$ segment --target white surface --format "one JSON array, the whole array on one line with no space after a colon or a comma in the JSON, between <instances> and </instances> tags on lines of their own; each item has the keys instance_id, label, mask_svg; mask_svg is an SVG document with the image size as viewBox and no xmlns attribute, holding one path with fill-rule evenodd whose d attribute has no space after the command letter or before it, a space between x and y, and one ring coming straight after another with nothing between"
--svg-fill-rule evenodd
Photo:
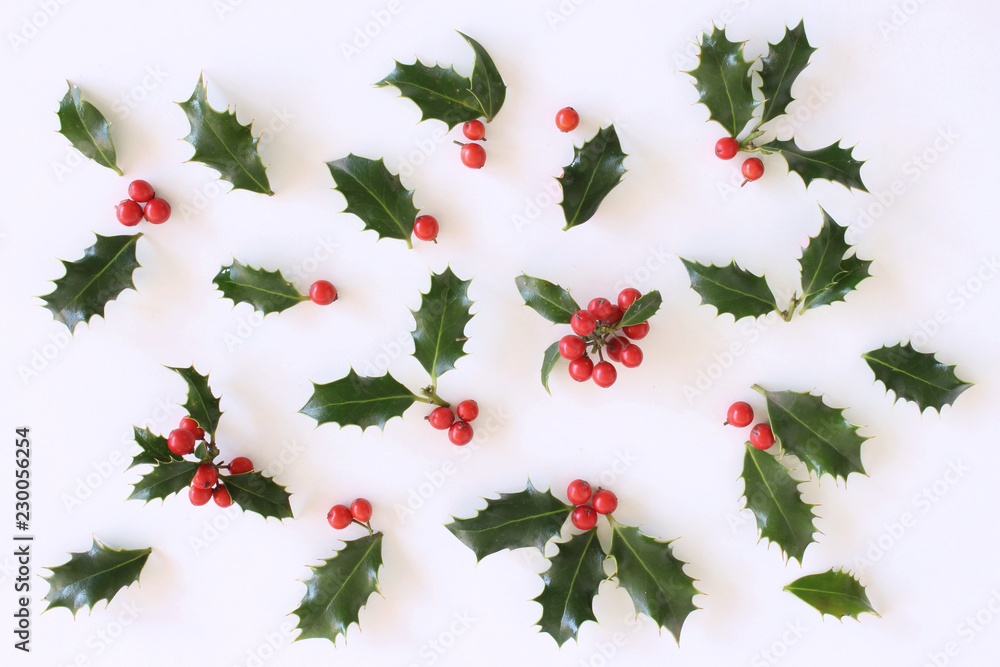
<instances>
[{"instance_id":1,"label":"white surface","mask_svg":"<svg viewBox=\"0 0 1000 667\"><path fill-rule=\"evenodd\" d=\"M994 51L995 3L771 2L646 3L561 2L567 20L550 25L557 2L406 2L361 52L348 59L341 51L386 3L237 2L220 17L220 2L66 3L16 53L8 41L46 2L11 0L3 8L4 160L0 247L4 429L29 424L33 437L35 572L89 546L92 533L113 546L155 548L140 582L93 612L42 611L45 583L35 578L33 651L29 657L3 646L5 664L60 665L424 665L987 665L1000 649L996 534L997 285L994 263L997 257ZM485 495L522 489L528 477L542 489L613 470L620 520L669 539L703 592L678 644L643 617L636 625L627 594L606 583L594 606L598 620L561 648L534 627L543 561L534 551L503 552L480 563L442 527L450 515L469 516ZM735 192L736 166L711 155L719 135L683 70L694 66L691 41L715 19L756 53L804 16L811 43L820 47L797 85L800 143L856 145L871 192L903 191L883 210L875 198L823 182L806 189L771 161L763 181ZM740 398L762 407L749 385L824 392L873 438L862 453L870 476L809 484L807 498L820 504L819 536L800 568L757 541L752 516L740 511L742 435L721 425L726 405ZM440 383L447 398L476 397L484 409L474 446L458 450L422 422L419 407L381 432L322 426L297 413L316 382L384 367L415 388L424 376L404 347L428 272L450 265L471 283L476 305L467 356ZM126 471L132 423L166 433L182 415L183 382L164 367L193 365L209 373L225 412L218 438L226 455L248 454L292 491L293 522L191 507L183 498L147 505L124 501L140 471ZM537 381L541 352L560 332L521 304L512 279L522 271L570 286L579 300L614 293L626 283L664 292L665 305L645 343L646 363L609 390L574 385L559 369L550 399ZM676 255L766 270L776 290L795 283L799 245L820 226L819 203L851 231L876 275L844 303L760 330L701 306ZM471 66L471 51L453 29L473 35L490 51L509 86L506 106L488 130L486 169L467 170L437 121L420 122L415 105L371 84L391 70L393 58ZM303 577L342 543L324 519L328 506L362 495L374 501L376 525L386 533L382 588L343 640L290 642ZM135 177L147 178L174 206L175 217L160 229L143 225L136 284L70 341L37 298L98 234L121 233L112 210ZM376 241L344 207L322 162L351 153L384 158L394 171L414 155L421 164L403 173L419 207L442 221L441 243L409 251L399 241ZM268 132L261 149L276 197L227 193L211 169L191 163L185 115L172 103L187 99L203 70L214 106L235 105L240 119ZM941 416L887 398L859 354L926 331L938 312L948 319L924 343L977 385ZM591 222L567 233L548 193L577 144L613 119L628 153L629 174ZM342 300L325 309L303 305L261 322L215 293L210 279L232 256L289 274L302 290L322 276L339 286ZM54 130L67 78L112 118L122 177L78 157ZM834 566L857 568L882 619L826 620L781 588L795 578ZM737 342L745 348L705 393L689 401L684 392ZM555 130L553 114L567 103L581 111L582 127L568 137ZM5 515L13 511L12 452L0 458ZM13 612L11 556L1 558L4 609ZM436 479L439 483L410 517L396 512ZM532 200L544 204L532 225L517 226ZM925 152L935 161L922 170L912 160ZM981 611L978 631L965 620Z\"/></svg>"}]
</instances>

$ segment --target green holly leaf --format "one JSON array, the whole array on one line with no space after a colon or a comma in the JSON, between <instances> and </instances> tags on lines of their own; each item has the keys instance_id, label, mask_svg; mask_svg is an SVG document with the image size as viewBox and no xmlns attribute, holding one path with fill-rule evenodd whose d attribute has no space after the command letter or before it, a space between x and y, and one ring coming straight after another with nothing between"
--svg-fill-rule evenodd
<instances>
[{"instance_id":1,"label":"green holly leaf","mask_svg":"<svg viewBox=\"0 0 1000 667\"><path fill-rule=\"evenodd\" d=\"M960 394L973 385L958 378L954 371L956 367L940 363L934 354L922 353L915 350L910 343L901 343L890 347L886 346L863 354L863 358L875 374L876 380L882 382L888 391L892 391L897 399L903 399L917 404L921 412L930 407L940 412L943 406L952 404Z\"/></svg>"},{"instance_id":2,"label":"green holly leaf","mask_svg":"<svg viewBox=\"0 0 1000 667\"><path fill-rule=\"evenodd\" d=\"M346 157L326 163L338 189L348 202L344 212L356 215L364 222L365 228L375 231L379 238L393 238L403 240L412 248L411 236L414 222L420 211L412 204L413 192L404 188L398 175L389 173L383 159L373 160L350 154Z\"/></svg>"},{"instance_id":3,"label":"green holly leaf","mask_svg":"<svg viewBox=\"0 0 1000 667\"><path fill-rule=\"evenodd\" d=\"M560 646L569 640L577 637L581 625L586 621L597 621L593 611L593 600L598 594L599 586L606 578L603 567L606 556L599 542L596 529L572 537L566 543L559 543L559 553L551 558L549 569L541 574L544 586L543 591L534 600L542 606L542 614L538 624L542 631L554 638Z\"/></svg>"},{"instance_id":4,"label":"green holly leaf","mask_svg":"<svg viewBox=\"0 0 1000 667\"><path fill-rule=\"evenodd\" d=\"M475 52L475 59L470 84L470 88L487 122L493 121L505 102L506 86L492 59L485 49L476 41L463 33L458 33L468 42Z\"/></svg>"},{"instance_id":5,"label":"green holly leaf","mask_svg":"<svg viewBox=\"0 0 1000 667\"><path fill-rule=\"evenodd\" d=\"M688 271L692 288L702 297L702 305L712 305L717 309L719 314L729 313L739 320L745 317L760 317L778 309L775 299L768 287L765 276L758 276L741 268L734 261L726 266L704 265L681 258L681 260Z\"/></svg>"},{"instance_id":6,"label":"green holly leaf","mask_svg":"<svg viewBox=\"0 0 1000 667\"><path fill-rule=\"evenodd\" d=\"M839 142L820 149L809 151L802 149L792 139L787 141L774 141L763 147L766 152L779 154L786 160L789 170L799 174L807 187L815 180L827 180L839 183L846 187L868 192L862 180L860 169L864 162L853 158L854 147L846 148L841 147Z\"/></svg>"},{"instance_id":7,"label":"green holly leaf","mask_svg":"<svg viewBox=\"0 0 1000 667\"><path fill-rule=\"evenodd\" d=\"M464 349L465 341L465 329L472 316L469 310L473 302L468 298L468 290L471 280L461 281L448 266L443 273L431 275L431 288L423 296L420 308L412 312L416 325L412 335L415 346L414 355L434 381L446 372L454 368L457 360L467 354Z\"/></svg>"},{"instance_id":8,"label":"green holly leaf","mask_svg":"<svg viewBox=\"0 0 1000 667\"><path fill-rule=\"evenodd\" d=\"M562 188L563 198L560 204L563 210L566 223L564 230L583 224L592 218L605 198L620 182L626 171L622 163L627 156L622 150L614 124L599 130L595 137L588 141L581 147L574 147L574 158L570 165L566 166L561 177L557 178Z\"/></svg>"},{"instance_id":9,"label":"green holly leaf","mask_svg":"<svg viewBox=\"0 0 1000 667\"><path fill-rule=\"evenodd\" d=\"M787 559L791 558L801 562L803 554L808 545L815 541L813 536L815 532L813 506L803 501L798 482L790 476L790 471L778 461L776 457L747 443L742 476L747 508L754 513L761 537L778 545Z\"/></svg>"},{"instance_id":10,"label":"green holly leaf","mask_svg":"<svg viewBox=\"0 0 1000 667\"><path fill-rule=\"evenodd\" d=\"M768 391L755 384L753 388L766 398L769 421L776 440L783 450L794 455L804 462L809 470L820 476L827 474L846 480L850 472L865 473L861 457L861 446L867 438L857 435L858 427L843 418L843 410L827 406L820 396L790 391Z\"/></svg>"},{"instance_id":11,"label":"green holly leaf","mask_svg":"<svg viewBox=\"0 0 1000 667\"><path fill-rule=\"evenodd\" d=\"M654 290L635 300L624 313L621 320L617 326L620 327L632 326L644 322L652 317L659 309L662 303L662 297L658 291Z\"/></svg>"},{"instance_id":12,"label":"green holly leaf","mask_svg":"<svg viewBox=\"0 0 1000 667\"><path fill-rule=\"evenodd\" d=\"M848 572L831 570L825 573L804 576L786 586L784 590L792 593L823 614L829 614L839 619L849 616L856 620L861 613L870 613L879 618L867 595L865 589L857 579Z\"/></svg>"},{"instance_id":13,"label":"green holly leaf","mask_svg":"<svg viewBox=\"0 0 1000 667\"><path fill-rule=\"evenodd\" d=\"M142 476L140 480L133 485L133 490L127 500L141 500L147 503L154 499L166 500L170 495L187 490L200 464L196 461L179 460L156 464L149 473Z\"/></svg>"},{"instance_id":14,"label":"green holly leaf","mask_svg":"<svg viewBox=\"0 0 1000 667\"><path fill-rule=\"evenodd\" d=\"M543 357L543 361L541 369L541 379L544 389L551 395L548 383L550 375L557 362L561 357L559 350L559 341L556 341L546 349Z\"/></svg>"},{"instance_id":15,"label":"green holly leaf","mask_svg":"<svg viewBox=\"0 0 1000 667\"><path fill-rule=\"evenodd\" d=\"M760 73L762 84L761 89L765 99L762 117L762 124L767 122L785 113L788 105L792 102L791 88L796 78L806 67L812 54L816 49L809 45L804 26L804 21L800 21L797 27L793 29L786 28L786 34L778 44L769 44L769 52L761 58L762 66Z\"/></svg>"},{"instance_id":16,"label":"green holly leaf","mask_svg":"<svg viewBox=\"0 0 1000 667\"><path fill-rule=\"evenodd\" d=\"M372 378L359 376L352 368L348 375L339 380L322 385L313 383L314 390L310 400L299 412L315 419L318 426L331 421L341 426L356 425L363 429L373 426L383 429L389 418L401 416L418 398L389 374Z\"/></svg>"},{"instance_id":17,"label":"green holly leaf","mask_svg":"<svg viewBox=\"0 0 1000 667\"><path fill-rule=\"evenodd\" d=\"M869 268L872 262L871 260L862 260L855 255L851 255L843 260L840 273L825 288L814 294L806 304L804 310L845 300L847 294L857 289L859 283L870 276Z\"/></svg>"},{"instance_id":18,"label":"green holly leaf","mask_svg":"<svg viewBox=\"0 0 1000 667\"><path fill-rule=\"evenodd\" d=\"M550 491L538 492L529 482L525 490L517 493L500 495L499 499L487 501L487 506L473 517L465 519L456 519L445 527L457 538L474 552L478 561L501 550L534 547L544 552L546 542L558 535L573 509L552 495Z\"/></svg>"},{"instance_id":19,"label":"green holly leaf","mask_svg":"<svg viewBox=\"0 0 1000 667\"><path fill-rule=\"evenodd\" d=\"M58 607L65 607L75 615L80 608L89 607L93 610L94 604L105 599L108 605L120 590L137 582L151 552L151 548L131 550L111 549L94 538L90 551L70 553L70 560L62 565L50 568L51 574L45 578L50 587L43 599L49 601L46 610Z\"/></svg>"},{"instance_id":20,"label":"green holly leaf","mask_svg":"<svg viewBox=\"0 0 1000 667\"><path fill-rule=\"evenodd\" d=\"M823 224L819 233L810 239L799 261L802 273L802 301L804 310L844 300L847 293L856 289L858 283L869 276L868 267L872 262L858 259L853 254L849 263L845 256L851 248L845 239L846 227L837 224L822 207Z\"/></svg>"},{"instance_id":21,"label":"green holly leaf","mask_svg":"<svg viewBox=\"0 0 1000 667\"><path fill-rule=\"evenodd\" d=\"M80 88L68 81L68 91L61 101L57 113L60 123L59 133L64 135L78 151L88 158L116 172L120 177L123 173L116 163L116 155L109 129L109 124L104 116L93 104L82 100Z\"/></svg>"},{"instance_id":22,"label":"green holly leaf","mask_svg":"<svg viewBox=\"0 0 1000 667\"><path fill-rule=\"evenodd\" d=\"M669 542L662 542L644 534L638 528L621 525L608 514L612 529L612 537L609 555L616 560L616 577L619 585L629 593L637 613L643 613L667 630L679 641L682 626L687 616L696 609L692 598L700 592L694 586L694 580L682 570L685 563L674 557Z\"/></svg>"},{"instance_id":23,"label":"green holly leaf","mask_svg":"<svg viewBox=\"0 0 1000 667\"><path fill-rule=\"evenodd\" d=\"M714 27L712 34L704 33L701 41L698 67L686 73L695 78L694 84L699 93L699 101L707 107L710 113L709 119L718 122L733 138L737 137L749 122L760 101L754 99L750 70L751 64L746 61L743 54L743 43L731 42L726 38L724 29Z\"/></svg>"},{"instance_id":24,"label":"green holly leaf","mask_svg":"<svg viewBox=\"0 0 1000 667\"><path fill-rule=\"evenodd\" d=\"M220 400L213 393L209 384L208 376L199 374L193 366L185 368L166 367L182 377L188 385L188 391L187 400L183 405L189 416L197 421L200 427L204 429L213 441L222 413L220 409Z\"/></svg>"},{"instance_id":25,"label":"green holly leaf","mask_svg":"<svg viewBox=\"0 0 1000 667\"><path fill-rule=\"evenodd\" d=\"M156 435L144 428L133 427L135 443L138 444L142 451L134 456L129 468L144 464L153 465L175 461L180 461L184 458L171 453L167 445L167 439L161 436Z\"/></svg>"},{"instance_id":26,"label":"green holly leaf","mask_svg":"<svg viewBox=\"0 0 1000 667\"><path fill-rule=\"evenodd\" d=\"M105 237L97 234L95 244L85 250L82 259L72 262L61 260L67 272L63 277L54 281L55 290L41 297L56 320L66 325L72 333L78 323L88 321L95 315L104 316L106 304L110 301L115 300L122 291L134 288L132 276L135 269L140 268L135 251L137 241L142 234Z\"/></svg>"},{"instance_id":27,"label":"green holly leaf","mask_svg":"<svg viewBox=\"0 0 1000 667\"><path fill-rule=\"evenodd\" d=\"M271 196L275 193L270 188L265 168L258 152L259 137L252 136L252 125L240 125L234 112L227 111L219 112L211 108L207 101L207 89L201 76L191 96L187 101L178 103L186 115L191 127L190 133L184 138L196 149L189 161L199 162L220 172L220 179L230 182L234 189L242 189Z\"/></svg>"},{"instance_id":28,"label":"green holly leaf","mask_svg":"<svg viewBox=\"0 0 1000 667\"><path fill-rule=\"evenodd\" d=\"M265 518L274 517L280 520L293 517L290 505L290 495L285 488L259 472L252 471L240 474L220 477L234 503L244 510L257 513Z\"/></svg>"},{"instance_id":29,"label":"green holly leaf","mask_svg":"<svg viewBox=\"0 0 1000 667\"><path fill-rule=\"evenodd\" d=\"M309 566L313 573L309 579L305 580L306 592L299 605L292 613L299 618L297 627L301 632L296 636L295 641L311 638L326 639L335 643L338 636L346 633L350 625L359 622L359 614L372 594L380 594L378 572L382 565L382 532L377 532L368 536L345 542L345 546L332 557L323 561L321 566Z\"/></svg>"},{"instance_id":30,"label":"green holly leaf","mask_svg":"<svg viewBox=\"0 0 1000 667\"><path fill-rule=\"evenodd\" d=\"M294 286L281 275L280 271L269 272L261 268L255 268L234 260L229 266L221 268L218 274L213 278L213 282L226 298L236 303L247 303L264 314L282 311L310 298L299 293Z\"/></svg>"},{"instance_id":31,"label":"green holly leaf","mask_svg":"<svg viewBox=\"0 0 1000 667\"><path fill-rule=\"evenodd\" d=\"M569 324L573 314L582 309L566 289L545 280L523 274L515 279L516 285L526 305L533 309L544 318L555 324Z\"/></svg>"}]
</instances>

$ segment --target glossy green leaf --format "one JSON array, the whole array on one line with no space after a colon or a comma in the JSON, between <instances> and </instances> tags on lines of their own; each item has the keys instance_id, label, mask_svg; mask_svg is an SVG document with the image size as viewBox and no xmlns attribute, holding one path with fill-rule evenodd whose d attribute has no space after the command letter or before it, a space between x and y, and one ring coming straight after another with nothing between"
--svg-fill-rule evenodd
<instances>
[{"instance_id":1,"label":"glossy green leaf","mask_svg":"<svg viewBox=\"0 0 1000 667\"><path fill-rule=\"evenodd\" d=\"M683 263L689 274L691 286L702 298L702 304L715 306L719 314L727 313L733 315L737 321L745 317L760 317L778 309L775 299L768 286L764 276L758 276L741 268L734 261L726 266L704 265L681 258Z\"/></svg>"},{"instance_id":2,"label":"glossy green leaf","mask_svg":"<svg viewBox=\"0 0 1000 667\"><path fill-rule=\"evenodd\" d=\"M408 66L397 61L392 72L375 85L379 87L392 86L396 87L402 96L411 100L418 106L422 113L421 120L436 119L445 122L450 129L457 125L484 115L478 99L472 92L470 79L459 75L453 67L445 68L438 65L429 67L418 61Z\"/></svg>"},{"instance_id":3,"label":"glossy green leaf","mask_svg":"<svg viewBox=\"0 0 1000 667\"><path fill-rule=\"evenodd\" d=\"M88 158L107 168L112 169L120 176L124 174L116 163L116 153L110 134L109 124L104 115L91 103L82 100L80 88L68 81L68 91L61 101L57 113L60 123L59 133L64 135L78 151Z\"/></svg>"},{"instance_id":4,"label":"glossy green leaf","mask_svg":"<svg viewBox=\"0 0 1000 667\"><path fill-rule=\"evenodd\" d=\"M568 229L586 222L592 218L605 198L620 182L626 170L622 164L627 156L622 150L616 130L613 124L601 130L581 147L574 147L574 158L570 165L566 166L561 177L557 178L562 188L563 196L561 204L566 222L564 229Z\"/></svg>"},{"instance_id":5,"label":"glossy green leaf","mask_svg":"<svg viewBox=\"0 0 1000 667\"><path fill-rule=\"evenodd\" d=\"M492 58L482 46L475 40L463 33L459 33L475 51L475 59L470 84L471 91L478 103L487 122L492 121L496 116L504 104L506 92L506 86Z\"/></svg>"},{"instance_id":6,"label":"glossy green leaf","mask_svg":"<svg viewBox=\"0 0 1000 667\"><path fill-rule=\"evenodd\" d=\"M236 303L247 303L264 314L282 311L304 301L310 300L308 296L303 295L277 271L270 272L260 268L255 268L234 260L229 266L221 268L217 275L213 278L213 282L226 298Z\"/></svg>"},{"instance_id":7,"label":"glossy green leaf","mask_svg":"<svg viewBox=\"0 0 1000 667\"><path fill-rule=\"evenodd\" d=\"M879 616L870 601L864 587L855 577L848 573L831 569L824 573L804 576L786 586L784 590L792 593L823 614L828 614L839 619L849 616L856 620L861 613L870 613Z\"/></svg>"},{"instance_id":8,"label":"glossy green leaf","mask_svg":"<svg viewBox=\"0 0 1000 667\"><path fill-rule=\"evenodd\" d=\"M166 367L183 377L188 387L188 393L187 400L183 405L189 416L197 421L200 427L204 428L209 437L213 441L222 413L220 406L220 399L214 395L209 384L209 376L198 373L193 366L186 368Z\"/></svg>"},{"instance_id":9,"label":"glossy green leaf","mask_svg":"<svg viewBox=\"0 0 1000 667\"><path fill-rule=\"evenodd\" d=\"M346 213L354 214L364 222L365 228L375 231L379 238L392 238L402 240L412 247L411 237L414 222L420 211L413 205L413 192L404 188L398 175L390 173L385 166L383 159L373 160L351 154L344 158L326 163L336 184L336 189L342 193L347 202Z\"/></svg>"},{"instance_id":10,"label":"glossy green leaf","mask_svg":"<svg viewBox=\"0 0 1000 667\"><path fill-rule=\"evenodd\" d=\"M808 545L815 541L813 536L815 532L813 506L803 501L798 482L790 476L790 471L768 452L760 450L747 443L742 476L747 509L754 513L761 537L778 545L787 559L792 558L801 563L803 554Z\"/></svg>"},{"instance_id":11,"label":"glossy green leaf","mask_svg":"<svg viewBox=\"0 0 1000 667\"><path fill-rule=\"evenodd\" d=\"M83 607L93 608L98 601L105 600L109 603L120 590L137 582L151 552L151 548L129 550L109 548L94 538L90 551L70 553L69 562L48 569L52 572L46 579L49 589L43 599L49 601L46 610L64 606L74 614Z\"/></svg>"},{"instance_id":12,"label":"glossy green leaf","mask_svg":"<svg viewBox=\"0 0 1000 667\"><path fill-rule=\"evenodd\" d=\"M145 464L152 465L174 461L180 461L184 458L171 453L167 445L167 439L161 436L156 435L144 428L133 427L134 439L141 449L140 453L133 456L129 469L136 466Z\"/></svg>"},{"instance_id":13,"label":"glossy green leaf","mask_svg":"<svg viewBox=\"0 0 1000 667\"><path fill-rule=\"evenodd\" d=\"M883 383L888 391L892 391L898 399L903 399L917 404L921 412L930 407L940 412L943 406L952 404L960 394L973 385L958 378L954 371L956 367L940 363L934 354L922 353L915 350L910 343L887 346L866 353L862 356L874 373L877 380Z\"/></svg>"},{"instance_id":14,"label":"glossy green leaf","mask_svg":"<svg viewBox=\"0 0 1000 667\"><path fill-rule=\"evenodd\" d=\"M365 429L373 425L382 429L389 418L401 416L418 398L389 374L372 378L359 376L352 368L348 375L341 379L327 384L313 384L314 390L310 399L300 412L315 419L319 426L330 421L342 426L355 425Z\"/></svg>"},{"instance_id":15,"label":"glossy green leaf","mask_svg":"<svg viewBox=\"0 0 1000 667\"><path fill-rule=\"evenodd\" d=\"M853 158L853 147L847 148L841 147L839 142L823 148L810 151L802 149L795 142L793 138L787 141L774 141L763 146L764 151L778 153L786 160L789 170L799 174L807 187L815 180L827 180L839 183L847 187L867 192L859 170L864 163Z\"/></svg>"},{"instance_id":16,"label":"glossy green leaf","mask_svg":"<svg viewBox=\"0 0 1000 667\"><path fill-rule=\"evenodd\" d=\"M284 487L274 482L271 478L265 476L260 472L253 471L236 475L220 476L234 503L246 511L254 512L266 518L273 517L280 520L293 517L290 505L290 495Z\"/></svg>"},{"instance_id":17,"label":"glossy green leaf","mask_svg":"<svg viewBox=\"0 0 1000 667\"><path fill-rule=\"evenodd\" d=\"M297 629L301 631L296 637L295 641L311 638L326 639L335 643L338 636L346 634L351 624L359 623L359 614L373 594L379 593L378 572L382 565L382 533L377 532L372 535L345 542L344 548L318 566L309 566L313 573L309 579L305 580L306 592L298 607L292 612L298 619Z\"/></svg>"},{"instance_id":18,"label":"glossy green leaf","mask_svg":"<svg viewBox=\"0 0 1000 667\"><path fill-rule=\"evenodd\" d=\"M632 326L646 321L656 314L662 303L662 297L658 291L654 290L635 300L624 313L621 320L617 326L620 327Z\"/></svg>"},{"instance_id":19,"label":"glossy green leaf","mask_svg":"<svg viewBox=\"0 0 1000 667\"><path fill-rule=\"evenodd\" d=\"M140 480L133 485L133 490L127 500L141 500L147 503L154 499L164 500L173 494L187 491L200 464L196 461L176 460L155 465L151 471L142 476Z\"/></svg>"},{"instance_id":20,"label":"glossy green leaf","mask_svg":"<svg viewBox=\"0 0 1000 667\"><path fill-rule=\"evenodd\" d=\"M586 621L596 621L593 609L593 599L597 596L601 582L607 579L603 567L606 556L600 544L596 530L590 530L570 538L567 542L558 544L559 552L550 559L550 568L541 574L544 586L543 591L534 600L542 606L542 615L538 622L541 630L554 638L559 645L577 637L581 625Z\"/></svg>"},{"instance_id":21,"label":"glossy green leaf","mask_svg":"<svg viewBox=\"0 0 1000 667\"><path fill-rule=\"evenodd\" d=\"M836 275L832 282L823 289L812 295L811 299L805 303L804 309L814 308L823 305L828 305L838 301L845 301L846 295L855 290L862 281L870 276L869 268L872 262L871 260L863 260L855 255L851 255L843 260L840 273Z\"/></svg>"},{"instance_id":22,"label":"glossy green leaf","mask_svg":"<svg viewBox=\"0 0 1000 667\"><path fill-rule=\"evenodd\" d=\"M846 227L837 224L822 207L823 223L820 232L809 240L799 261L802 273L802 301L804 310L844 300L847 293L855 289L860 281L868 276L868 266L872 262L858 259L853 254L849 261L844 256L852 249L845 239Z\"/></svg>"},{"instance_id":23,"label":"glossy green leaf","mask_svg":"<svg viewBox=\"0 0 1000 667\"><path fill-rule=\"evenodd\" d=\"M455 362L465 354L465 329L472 317L470 309L473 302L468 298L468 290L471 280L461 281L448 266L442 274L431 274L431 288L423 296L420 309L412 311L416 325L412 335L415 345L414 356L434 380L455 367Z\"/></svg>"},{"instance_id":24,"label":"glossy green leaf","mask_svg":"<svg viewBox=\"0 0 1000 667\"><path fill-rule=\"evenodd\" d=\"M743 43L731 42L726 38L724 28L714 27L712 34L704 33L701 40L698 67L688 72L695 80L694 84L699 93L699 101L708 108L711 120L718 122L733 138L737 137L747 125L760 102L754 99L750 71L751 64L746 61L743 54Z\"/></svg>"},{"instance_id":25,"label":"glossy green leaf","mask_svg":"<svg viewBox=\"0 0 1000 667\"><path fill-rule=\"evenodd\" d=\"M763 124L785 113L788 105L792 102L791 88L796 78L806 67L812 54L816 49L809 45L804 26L804 21L800 21L797 27L793 29L786 28L786 32L782 40L776 44L769 44L768 53L761 58L762 66L760 73L762 85L761 89L765 98L762 122Z\"/></svg>"},{"instance_id":26,"label":"glossy green leaf","mask_svg":"<svg viewBox=\"0 0 1000 667\"><path fill-rule=\"evenodd\" d=\"M258 152L259 137L253 137L251 125L242 125L237 121L235 113L228 111L219 112L211 108L207 100L207 90L202 75L189 99L178 104L185 113L192 129L185 138L196 150L189 161L199 162L219 172L221 179L230 182L234 189L242 189L270 196L274 194L270 187L265 168Z\"/></svg>"},{"instance_id":27,"label":"glossy green leaf","mask_svg":"<svg viewBox=\"0 0 1000 667\"><path fill-rule=\"evenodd\" d=\"M71 262L61 259L66 271L64 276L54 281L55 290L41 297L56 320L66 325L72 332L80 322L88 322L94 315L104 316L106 304L115 299L125 289L134 289L133 272L140 266L136 258L136 243L142 234L105 237L97 234L95 244L85 250L82 259Z\"/></svg>"},{"instance_id":28,"label":"glossy green leaf","mask_svg":"<svg viewBox=\"0 0 1000 667\"><path fill-rule=\"evenodd\" d=\"M566 289L548 281L523 274L515 279L516 285L526 305L533 309L544 318L555 324L569 324L573 314L582 309Z\"/></svg>"},{"instance_id":29,"label":"glossy green leaf","mask_svg":"<svg viewBox=\"0 0 1000 667\"><path fill-rule=\"evenodd\" d=\"M552 371L561 357L559 350L559 341L556 341L545 350L543 357L543 361L541 369L541 379L543 386L547 392L551 395L551 393L548 382Z\"/></svg>"}]
</instances>

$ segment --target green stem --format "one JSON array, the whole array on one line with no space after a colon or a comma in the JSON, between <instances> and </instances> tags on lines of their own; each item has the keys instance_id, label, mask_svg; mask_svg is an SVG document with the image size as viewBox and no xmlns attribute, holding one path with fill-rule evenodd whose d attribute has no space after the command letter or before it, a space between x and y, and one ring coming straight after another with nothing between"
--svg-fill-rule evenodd
<instances>
[{"instance_id":1,"label":"green stem","mask_svg":"<svg viewBox=\"0 0 1000 667\"><path fill-rule=\"evenodd\" d=\"M420 396L416 396L417 399L429 404L445 407L450 407L450 403L438 396L436 392L436 380L431 386L425 387L420 390Z\"/></svg>"}]
</instances>

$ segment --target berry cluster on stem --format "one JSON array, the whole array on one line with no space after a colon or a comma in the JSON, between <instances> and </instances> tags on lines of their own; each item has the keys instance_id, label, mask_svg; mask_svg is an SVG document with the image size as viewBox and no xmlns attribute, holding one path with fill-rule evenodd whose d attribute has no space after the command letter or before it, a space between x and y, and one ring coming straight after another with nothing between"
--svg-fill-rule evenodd
<instances>
[{"instance_id":1,"label":"berry cluster on stem","mask_svg":"<svg viewBox=\"0 0 1000 667\"><path fill-rule=\"evenodd\" d=\"M587 531L596 527L599 515L609 515L617 509L618 503L617 497L612 491L600 488L594 493L590 484L582 479L576 479L570 483L567 489L567 496L569 500L575 507L570 517L572 523L577 529Z\"/></svg>"},{"instance_id":2,"label":"berry cluster on stem","mask_svg":"<svg viewBox=\"0 0 1000 667\"><path fill-rule=\"evenodd\" d=\"M144 218L152 224L162 224L170 217L171 209L169 205L165 200L156 197L153 187L146 180L134 180L128 187L128 199L122 200L116 207L116 217L121 224L130 227L137 225Z\"/></svg>"},{"instance_id":3,"label":"berry cluster on stem","mask_svg":"<svg viewBox=\"0 0 1000 667\"><path fill-rule=\"evenodd\" d=\"M197 506L205 505L210 500L214 500L219 507L226 508L234 503L219 474L219 470L227 470L230 476L253 471L253 463L247 457L236 457L228 464L216 464L215 459L221 454L215 444L206 438L207 434L194 418L187 416L180 420L178 428L171 431L167 439L168 449L175 455L184 457L193 455L201 462L190 483L188 496L191 503Z\"/></svg>"},{"instance_id":4,"label":"berry cluster on stem","mask_svg":"<svg viewBox=\"0 0 1000 667\"><path fill-rule=\"evenodd\" d=\"M479 408L476 401L468 399L458 403L453 412L450 405L441 401L431 389L428 388L422 391L429 401L438 405L426 418L429 424L435 429L448 431L448 438L455 446L464 446L472 440L474 433L471 423L479 416Z\"/></svg>"},{"instance_id":5,"label":"berry cluster on stem","mask_svg":"<svg viewBox=\"0 0 1000 667\"><path fill-rule=\"evenodd\" d=\"M632 341L643 339L649 332L649 321L625 327L619 326L623 314L641 294L636 288L622 289L615 304L602 296L591 300L587 309L578 311L572 317L570 323L574 333L564 336L559 342L559 355L569 361L569 374L575 381L582 382L591 379L600 387L607 388L614 384L617 379L617 370L611 362L616 362L627 368L635 368L643 362L643 350ZM594 362L588 354L588 349L591 355L597 353L598 363Z\"/></svg>"},{"instance_id":6,"label":"berry cluster on stem","mask_svg":"<svg viewBox=\"0 0 1000 667\"><path fill-rule=\"evenodd\" d=\"M370 523L373 512L371 502L364 498L357 498L350 505L338 504L332 506L327 515L328 523L335 529L340 530L346 528L354 523L364 526L368 530L370 535L374 533Z\"/></svg>"}]
</instances>

